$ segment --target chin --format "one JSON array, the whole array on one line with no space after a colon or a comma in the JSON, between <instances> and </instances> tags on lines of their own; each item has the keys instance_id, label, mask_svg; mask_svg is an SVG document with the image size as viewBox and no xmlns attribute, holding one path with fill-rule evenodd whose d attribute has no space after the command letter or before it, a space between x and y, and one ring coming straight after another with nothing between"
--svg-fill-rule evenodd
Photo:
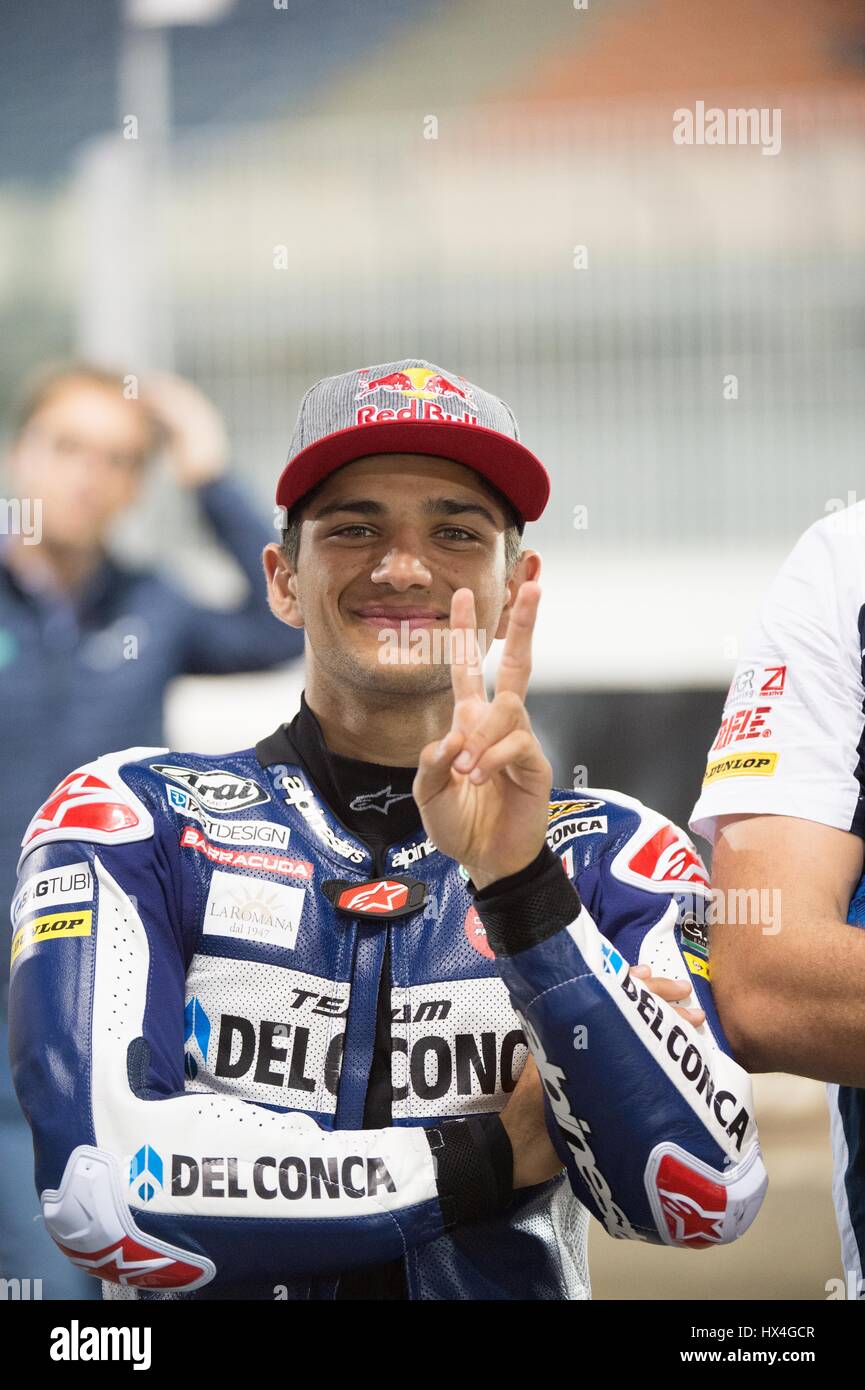
<instances>
[{"instance_id":1,"label":"chin","mask_svg":"<svg viewBox=\"0 0 865 1390\"><path fill-rule=\"evenodd\" d=\"M353 664L355 674L364 688L386 694L400 694L415 695L425 693L437 693L451 686L450 666L439 664L412 664L405 662L390 663L379 661L375 652L371 660Z\"/></svg>"}]
</instances>

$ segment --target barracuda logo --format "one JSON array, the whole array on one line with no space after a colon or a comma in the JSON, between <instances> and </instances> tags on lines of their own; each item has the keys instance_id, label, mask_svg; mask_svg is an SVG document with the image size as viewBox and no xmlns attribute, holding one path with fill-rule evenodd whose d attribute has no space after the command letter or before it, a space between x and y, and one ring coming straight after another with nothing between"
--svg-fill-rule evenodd
<instances>
[{"instance_id":1,"label":"barracuda logo","mask_svg":"<svg viewBox=\"0 0 865 1390\"><path fill-rule=\"evenodd\" d=\"M153 1147L144 1144L131 1159L129 1182L138 1197L145 1202L151 1201L156 1194L156 1189L163 1187L164 1171L162 1157Z\"/></svg>"}]
</instances>

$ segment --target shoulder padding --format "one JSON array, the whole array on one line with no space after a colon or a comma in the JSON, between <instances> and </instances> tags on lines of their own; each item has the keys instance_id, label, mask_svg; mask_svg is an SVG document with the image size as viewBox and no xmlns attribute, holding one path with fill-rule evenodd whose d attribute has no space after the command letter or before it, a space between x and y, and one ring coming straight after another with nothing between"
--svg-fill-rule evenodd
<instances>
[{"instance_id":1,"label":"shoulder padding","mask_svg":"<svg viewBox=\"0 0 865 1390\"><path fill-rule=\"evenodd\" d=\"M52 841L73 840L103 844L118 844L149 838L154 832L152 813L121 776L121 768L147 758L168 753L166 748L133 747L119 752L103 755L81 766L62 780L33 816L24 834L18 868L32 849Z\"/></svg>"},{"instance_id":2,"label":"shoulder padding","mask_svg":"<svg viewBox=\"0 0 865 1390\"><path fill-rule=\"evenodd\" d=\"M610 823L609 838L620 846L608 861L611 874L620 881L645 890L658 893L693 892L703 895L709 893L709 881L706 869L695 846L685 832L660 813L624 793L604 788L580 788L566 794L553 789L550 805L550 820L568 812L565 795L571 797L575 806L602 807L608 812L619 812L625 826L629 821L635 826L622 845Z\"/></svg>"}]
</instances>

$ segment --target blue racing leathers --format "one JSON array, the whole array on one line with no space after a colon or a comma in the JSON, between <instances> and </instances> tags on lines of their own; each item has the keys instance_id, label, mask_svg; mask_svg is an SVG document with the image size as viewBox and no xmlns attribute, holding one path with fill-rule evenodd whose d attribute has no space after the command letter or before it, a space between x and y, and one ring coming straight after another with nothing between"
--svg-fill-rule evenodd
<instances>
[{"instance_id":1,"label":"blue racing leathers","mask_svg":"<svg viewBox=\"0 0 865 1390\"><path fill-rule=\"evenodd\" d=\"M683 833L636 801L611 791L553 791L546 847L531 866L475 895L464 870L419 832L374 854L335 817L300 763L261 761L253 748L219 757L137 748L100 758L69 775L36 813L25 834L12 916L11 1052L16 1089L34 1134L37 1184L47 1229L72 1261L102 1279L109 1297L332 1298L341 1272L402 1259L409 1298L568 1299L588 1296L584 1243L588 1212L614 1236L690 1247L731 1242L752 1222L766 1189L748 1076L730 1057L712 1002L700 907L708 890L702 864ZM479 1126L507 1104L531 1047L545 1086L548 1126L564 1171L550 1181L513 1192L496 1180ZM391 1124L362 1128L383 962L391 978ZM708 1020L696 1029L628 972L640 960L660 975L689 978Z\"/></svg>"}]
</instances>

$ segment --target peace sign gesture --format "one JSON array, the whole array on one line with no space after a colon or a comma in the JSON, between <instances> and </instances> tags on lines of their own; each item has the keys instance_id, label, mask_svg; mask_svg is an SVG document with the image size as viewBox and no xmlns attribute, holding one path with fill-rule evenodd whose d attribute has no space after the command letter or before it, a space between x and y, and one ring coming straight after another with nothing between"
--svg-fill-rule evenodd
<instances>
[{"instance_id":1,"label":"peace sign gesture","mask_svg":"<svg viewBox=\"0 0 865 1390\"><path fill-rule=\"evenodd\" d=\"M428 744L422 751L412 791L426 831L439 850L464 865L478 889L523 868L538 855L546 835L552 769L531 729L524 703L531 667L531 641L540 598L540 586L532 580L520 585L510 616L493 701L487 700L479 661L470 658L477 645L474 597L470 589L457 589L452 598L450 624L452 637L451 666L454 702L452 728L443 740Z\"/></svg>"}]
</instances>

